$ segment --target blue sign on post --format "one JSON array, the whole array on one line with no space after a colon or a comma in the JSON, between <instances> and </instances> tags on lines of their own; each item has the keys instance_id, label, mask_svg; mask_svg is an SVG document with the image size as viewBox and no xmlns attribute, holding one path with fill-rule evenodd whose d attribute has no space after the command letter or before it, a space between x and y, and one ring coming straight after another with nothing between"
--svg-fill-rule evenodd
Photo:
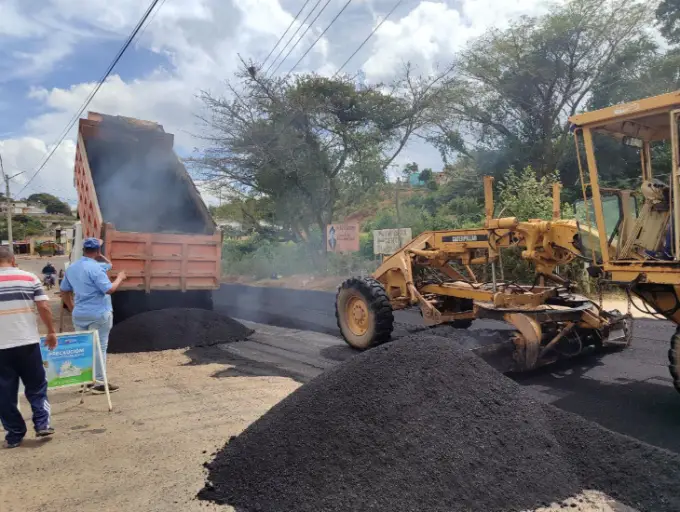
<instances>
[{"instance_id":1,"label":"blue sign on post","mask_svg":"<svg viewBox=\"0 0 680 512\"><path fill-rule=\"evenodd\" d=\"M54 350L49 350L45 345L45 337L41 338L41 351L49 388L86 384L93 381L93 369L95 341L93 332L82 332L78 333L66 333L57 335L58 344Z\"/></svg>"}]
</instances>

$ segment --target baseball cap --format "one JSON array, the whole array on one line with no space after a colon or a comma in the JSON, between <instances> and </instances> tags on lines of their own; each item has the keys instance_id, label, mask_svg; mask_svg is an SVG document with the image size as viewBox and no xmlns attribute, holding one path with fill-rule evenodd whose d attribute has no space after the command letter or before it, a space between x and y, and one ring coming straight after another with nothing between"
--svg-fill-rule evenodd
<instances>
[{"instance_id":1,"label":"baseball cap","mask_svg":"<svg viewBox=\"0 0 680 512\"><path fill-rule=\"evenodd\" d=\"M83 248L86 249L98 249L102 246L102 241L100 239L92 237L88 237L90 238L86 238L83 242Z\"/></svg>"}]
</instances>

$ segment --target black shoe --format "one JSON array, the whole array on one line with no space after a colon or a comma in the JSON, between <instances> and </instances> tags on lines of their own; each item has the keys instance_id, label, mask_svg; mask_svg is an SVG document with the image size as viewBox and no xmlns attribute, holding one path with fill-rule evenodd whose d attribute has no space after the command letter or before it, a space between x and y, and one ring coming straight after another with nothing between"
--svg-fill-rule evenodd
<instances>
[{"instance_id":1,"label":"black shoe","mask_svg":"<svg viewBox=\"0 0 680 512\"><path fill-rule=\"evenodd\" d=\"M9 443L11 442L5 441L3 444L3 448L8 449L16 448L20 446L22 442L21 439L20 441Z\"/></svg>"},{"instance_id":2,"label":"black shoe","mask_svg":"<svg viewBox=\"0 0 680 512\"><path fill-rule=\"evenodd\" d=\"M47 437L52 435L55 433L55 429L51 427L48 427L36 430L36 437Z\"/></svg>"},{"instance_id":3,"label":"black shoe","mask_svg":"<svg viewBox=\"0 0 680 512\"><path fill-rule=\"evenodd\" d=\"M96 384L98 385L94 385L91 389L91 393L94 394L104 394L106 393L105 386L104 384ZM108 387L109 389L109 393L113 393L119 390L119 387L115 385L109 383Z\"/></svg>"}]
</instances>

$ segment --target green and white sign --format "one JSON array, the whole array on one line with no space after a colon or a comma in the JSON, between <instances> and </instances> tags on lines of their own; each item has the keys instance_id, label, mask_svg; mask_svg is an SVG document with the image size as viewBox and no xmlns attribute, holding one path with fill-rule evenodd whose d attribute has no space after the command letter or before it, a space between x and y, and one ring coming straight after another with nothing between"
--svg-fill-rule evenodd
<instances>
[{"instance_id":1,"label":"green and white sign","mask_svg":"<svg viewBox=\"0 0 680 512\"><path fill-rule=\"evenodd\" d=\"M54 350L49 350L45 345L45 337L41 338L41 351L49 388L54 388L85 384L93 381L93 371L95 340L95 332L81 332L79 333L69 333L57 335L58 344Z\"/></svg>"}]
</instances>

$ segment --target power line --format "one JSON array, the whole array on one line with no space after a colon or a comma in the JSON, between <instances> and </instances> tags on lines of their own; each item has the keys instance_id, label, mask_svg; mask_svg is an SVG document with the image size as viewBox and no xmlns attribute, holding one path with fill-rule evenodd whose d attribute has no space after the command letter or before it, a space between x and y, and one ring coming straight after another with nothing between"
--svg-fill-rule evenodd
<instances>
[{"instance_id":1,"label":"power line","mask_svg":"<svg viewBox=\"0 0 680 512\"><path fill-rule=\"evenodd\" d=\"M282 60L279 63L272 73L275 74L292 52L300 43L309 30L310 30L316 21L327 7L331 0L327 0L321 9L316 15L313 20L309 23L305 30L301 35L293 46L289 50Z\"/></svg>"},{"instance_id":2,"label":"power line","mask_svg":"<svg viewBox=\"0 0 680 512\"><path fill-rule=\"evenodd\" d=\"M148 20L148 22L143 27L139 33L137 38L141 38L141 37L145 32L148 27L152 24L158 13L166 2L166 0L160 0L160 3Z\"/></svg>"},{"instance_id":3,"label":"power line","mask_svg":"<svg viewBox=\"0 0 680 512\"><path fill-rule=\"evenodd\" d=\"M92 100L112 71L120 59L134 39L151 13L160 0L152 0L149 6L109 66L106 71L93 90L87 97L81 106L68 123L57 141L53 146L51 150L35 172L22 188L17 195L24 191L44 168L47 163L54 154L63 141L70 130Z\"/></svg>"},{"instance_id":4,"label":"power line","mask_svg":"<svg viewBox=\"0 0 680 512\"><path fill-rule=\"evenodd\" d=\"M260 66L263 68L266 62L284 38L300 15L309 2L311 0L306 0L289 25L266 57Z\"/></svg>"},{"instance_id":5,"label":"power line","mask_svg":"<svg viewBox=\"0 0 680 512\"><path fill-rule=\"evenodd\" d=\"M342 8L331 21L329 24L321 33L306 51L289 71L285 78L287 78L306 56L314 47L327 31L335 22L344 11L348 7L352 0L347 0L347 1Z\"/></svg>"},{"instance_id":6,"label":"power line","mask_svg":"<svg viewBox=\"0 0 680 512\"><path fill-rule=\"evenodd\" d=\"M269 67L265 70L265 74L267 74L290 44L301 29L302 28L321 2L321 0L317 0L310 11L305 18L300 24L292 35L288 41L279 52L272 62L270 63Z\"/></svg>"},{"instance_id":7,"label":"power line","mask_svg":"<svg viewBox=\"0 0 680 512\"><path fill-rule=\"evenodd\" d=\"M399 0L387 14L373 30L369 34L365 39L349 57L338 69L333 76L334 77L338 75L342 70L351 60L362 48L377 31L383 24L393 13L402 2L403 4L403 0Z\"/></svg>"}]
</instances>

